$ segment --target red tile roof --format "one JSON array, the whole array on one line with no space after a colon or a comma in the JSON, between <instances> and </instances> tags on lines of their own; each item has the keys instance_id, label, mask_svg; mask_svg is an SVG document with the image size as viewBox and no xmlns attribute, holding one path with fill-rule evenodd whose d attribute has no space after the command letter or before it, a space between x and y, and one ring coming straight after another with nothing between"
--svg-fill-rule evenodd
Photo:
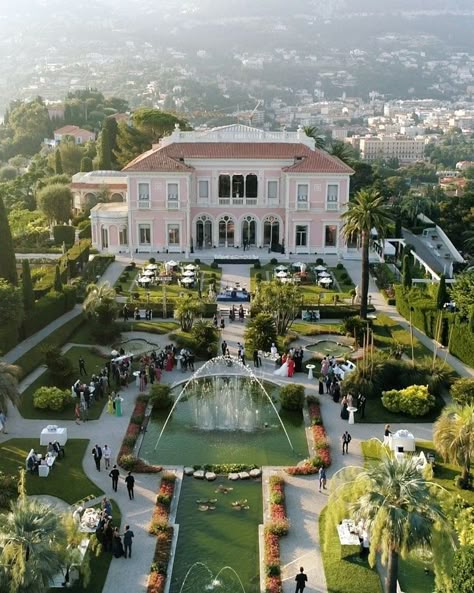
<instances>
[{"instance_id":1,"label":"red tile roof","mask_svg":"<svg viewBox=\"0 0 474 593\"><path fill-rule=\"evenodd\" d=\"M352 174L352 169L336 158L320 150L313 151L308 146L298 143L267 143L197 142L195 143L174 143L164 147L151 150L138 157L123 169L127 171L156 171L171 172L175 171L186 172L192 171L193 167L185 164L184 159L249 159L258 160L269 159L291 161L296 163L285 167L284 171L299 173L311 173L309 172Z\"/></svg>"},{"instance_id":2,"label":"red tile roof","mask_svg":"<svg viewBox=\"0 0 474 593\"><path fill-rule=\"evenodd\" d=\"M82 129L77 126L73 125L66 125L54 131L54 134L63 135L79 136L84 134L89 135L95 136L94 132L88 130Z\"/></svg>"}]
</instances>

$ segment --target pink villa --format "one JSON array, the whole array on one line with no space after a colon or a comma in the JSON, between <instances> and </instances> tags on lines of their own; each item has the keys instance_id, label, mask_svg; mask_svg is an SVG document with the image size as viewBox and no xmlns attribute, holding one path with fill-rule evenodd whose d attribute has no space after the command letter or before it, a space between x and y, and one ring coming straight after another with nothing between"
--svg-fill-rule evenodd
<instances>
[{"instance_id":1,"label":"pink villa","mask_svg":"<svg viewBox=\"0 0 474 593\"><path fill-rule=\"evenodd\" d=\"M276 250L283 246L286 253L303 254L338 254L347 250L341 235L341 214L348 203L351 168L323 151L314 148L314 140L306 136L302 128L295 132L271 132L241 125L232 125L203 131L183 132L177 127L171 135L127 165L114 181L127 186L123 202L100 203L91 210L93 246L101 251L116 253L186 253L213 250L236 252L236 248L272 248ZM104 171L102 175L104 183L112 181ZM81 184L81 194L87 193L87 188ZM102 174L95 171L91 178Z\"/></svg>"}]
</instances>

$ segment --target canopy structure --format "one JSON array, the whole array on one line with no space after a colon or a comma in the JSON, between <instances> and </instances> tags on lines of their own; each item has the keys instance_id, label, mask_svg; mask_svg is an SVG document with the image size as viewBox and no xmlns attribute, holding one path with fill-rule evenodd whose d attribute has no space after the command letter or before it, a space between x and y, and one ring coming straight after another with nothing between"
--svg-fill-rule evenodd
<instances>
[{"instance_id":1,"label":"canopy structure","mask_svg":"<svg viewBox=\"0 0 474 593\"><path fill-rule=\"evenodd\" d=\"M185 270L187 270L191 271L196 269L197 267L197 266L193 264L189 264L185 266Z\"/></svg>"},{"instance_id":2,"label":"canopy structure","mask_svg":"<svg viewBox=\"0 0 474 593\"><path fill-rule=\"evenodd\" d=\"M286 278L288 275L288 273L284 271L279 271L276 275L276 277L281 278Z\"/></svg>"},{"instance_id":3,"label":"canopy structure","mask_svg":"<svg viewBox=\"0 0 474 593\"><path fill-rule=\"evenodd\" d=\"M275 270L280 271L286 271L288 268L286 266L280 265L276 267Z\"/></svg>"},{"instance_id":4,"label":"canopy structure","mask_svg":"<svg viewBox=\"0 0 474 593\"><path fill-rule=\"evenodd\" d=\"M194 277L194 272L189 270L183 273L183 276L188 277Z\"/></svg>"},{"instance_id":5,"label":"canopy structure","mask_svg":"<svg viewBox=\"0 0 474 593\"><path fill-rule=\"evenodd\" d=\"M194 282L194 279L189 277L186 277L181 280L181 283L185 284L189 284Z\"/></svg>"}]
</instances>

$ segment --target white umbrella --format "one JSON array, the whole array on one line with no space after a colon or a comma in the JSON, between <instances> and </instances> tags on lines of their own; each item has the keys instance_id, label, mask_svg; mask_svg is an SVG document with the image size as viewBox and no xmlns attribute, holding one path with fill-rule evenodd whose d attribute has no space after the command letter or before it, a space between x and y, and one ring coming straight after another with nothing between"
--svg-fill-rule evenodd
<instances>
[{"instance_id":1,"label":"white umbrella","mask_svg":"<svg viewBox=\"0 0 474 593\"><path fill-rule=\"evenodd\" d=\"M331 273L330 275L329 273L324 271L324 272L319 273L318 276L321 278L329 278L331 277Z\"/></svg>"},{"instance_id":2,"label":"white umbrella","mask_svg":"<svg viewBox=\"0 0 474 593\"><path fill-rule=\"evenodd\" d=\"M158 265L154 264L150 264L146 266L147 271L148 270L150 270L154 271L158 269Z\"/></svg>"},{"instance_id":3,"label":"white umbrella","mask_svg":"<svg viewBox=\"0 0 474 593\"><path fill-rule=\"evenodd\" d=\"M297 267L301 269L305 264L302 262L297 262L293 264L292 263L293 267Z\"/></svg>"},{"instance_id":4,"label":"white umbrella","mask_svg":"<svg viewBox=\"0 0 474 593\"><path fill-rule=\"evenodd\" d=\"M322 278L318 281L322 284L330 284L332 283L332 279L330 278L324 277L326 278Z\"/></svg>"},{"instance_id":5,"label":"white umbrella","mask_svg":"<svg viewBox=\"0 0 474 593\"><path fill-rule=\"evenodd\" d=\"M304 273L306 271L306 267L307 267L305 263L302 263L301 268L300 268L302 273Z\"/></svg>"},{"instance_id":6,"label":"white umbrella","mask_svg":"<svg viewBox=\"0 0 474 593\"><path fill-rule=\"evenodd\" d=\"M173 260L171 260L167 262L167 265L173 267L178 266L179 264Z\"/></svg>"},{"instance_id":7,"label":"white umbrella","mask_svg":"<svg viewBox=\"0 0 474 593\"><path fill-rule=\"evenodd\" d=\"M193 264L189 264L185 266L185 270L191 270L189 271L195 270L197 266L196 266Z\"/></svg>"},{"instance_id":8,"label":"white umbrella","mask_svg":"<svg viewBox=\"0 0 474 593\"><path fill-rule=\"evenodd\" d=\"M189 284L194 282L194 279L189 277L186 277L181 280L181 283L185 284Z\"/></svg>"},{"instance_id":9,"label":"white umbrella","mask_svg":"<svg viewBox=\"0 0 474 593\"><path fill-rule=\"evenodd\" d=\"M315 269L319 271L326 271L327 268L326 267L322 265L317 265Z\"/></svg>"},{"instance_id":10,"label":"white umbrella","mask_svg":"<svg viewBox=\"0 0 474 593\"><path fill-rule=\"evenodd\" d=\"M276 267L275 270L280 271L286 271L287 269L287 267L282 265L280 265Z\"/></svg>"},{"instance_id":11,"label":"white umbrella","mask_svg":"<svg viewBox=\"0 0 474 593\"><path fill-rule=\"evenodd\" d=\"M288 276L288 273L284 271L280 271L275 275L279 278L284 278Z\"/></svg>"},{"instance_id":12,"label":"white umbrella","mask_svg":"<svg viewBox=\"0 0 474 593\"><path fill-rule=\"evenodd\" d=\"M139 278L138 282L146 284L147 283L151 283L151 278L147 276L143 276Z\"/></svg>"},{"instance_id":13,"label":"white umbrella","mask_svg":"<svg viewBox=\"0 0 474 593\"><path fill-rule=\"evenodd\" d=\"M194 277L194 275L195 275L193 271L188 270L183 273L183 276L188 277Z\"/></svg>"},{"instance_id":14,"label":"white umbrella","mask_svg":"<svg viewBox=\"0 0 474 593\"><path fill-rule=\"evenodd\" d=\"M111 356L115 357L119 355L119 352L118 351L114 349L114 350L111 351Z\"/></svg>"},{"instance_id":15,"label":"white umbrella","mask_svg":"<svg viewBox=\"0 0 474 593\"><path fill-rule=\"evenodd\" d=\"M154 276L154 272L151 270L146 270L143 272L143 276Z\"/></svg>"}]
</instances>

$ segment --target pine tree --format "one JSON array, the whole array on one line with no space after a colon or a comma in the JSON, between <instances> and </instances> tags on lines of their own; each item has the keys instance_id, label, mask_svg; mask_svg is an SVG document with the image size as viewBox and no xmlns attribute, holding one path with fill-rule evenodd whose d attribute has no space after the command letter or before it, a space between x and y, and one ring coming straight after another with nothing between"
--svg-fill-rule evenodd
<instances>
[{"instance_id":1,"label":"pine tree","mask_svg":"<svg viewBox=\"0 0 474 593\"><path fill-rule=\"evenodd\" d=\"M61 154L59 148L57 148L55 152L55 171L56 175L60 175L64 173L62 162Z\"/></svg>"},{"instance_id":2,"label":"pine tree","mask_svg":"<svg viewBox=\"0 0 474 593\"><path fill-rule=\"evenodd\" d=\"M105 129L107 129L109 141L111 160L112 167L116 166L116 161L114 152L117 146L117 142L118 126L116 119L112 117L105 118L103 125Z\"/></svg>"},{"instance_id":3,"label":"pine tree","mask_svg":"<svg viewBox=\"0 0 474 593\"><path fill-rule=\"evenodd\" d=\"M61 292L63 287L61 277L59 265L56 265L55 272L54 286L54 290L57 292Z\"/></svg>"},{"instance_id":4,"label":"pine tree","mask_svg":"<svg viewBox=\"0 0 474 593\"><path fill-rule=\"evenodd\" d=\"M83 157L81 161L80 167L80 171L83 172L89 172L93 170L93 162L91 158L89 157Z\"/></svg>"},{"instance_id":5,"label":"pine tree","mask_svg":"<svg viewBox=\"0 0 474 593\"><path fill-rule=\"evenodd\" d=\"M22 284L23 302L25 311L30 311L33 309L35 302L35 298L33 289L33 285L31 277L31 272L29 262L26 258L22 262Z\"/></svg>"},{"instance_id":6,"label":"pine tree","mask_svg":"<svg viewBox=\"0 0 474 593\"><path fill-rule=\"evenodd\" d=\"M437 295L437 306L438 310L443 310L443 306L448 300L448 295L446 285L446 278L444 274L441 274L440 281L438 286Z\"/></svg>"},{"instance_id":7,"label":"pine tree","mask_svg":"<svg viewBox=\"0 0 474 593\"><path fill-rule=\"evenodd\" d=\"M110 170L112 166L111 159L111 150L109 134L108 128L104 127L101 132L99 145L98 152L98 166L99 170Z\"/></svg>"},{"instance_id":8,"label":"pine tree","mask_svg":"<svg viewBox=\"0 0 474 593\"><path fill-rule=\"evenodd\" d=\"M3 199L0 196L0 278L4 278L13 285L17 286L18 280L15 255L13 247L13 243L9 224L6 211L4 205Z\"/></svg>"},{"instance_id":9,"label":"pine tree","mask_svg":"<svg viewBox=\"0 0 474 593\"><path fill-rule=\"evenodd\" d=\"M412 279L411 270L410 259L408 255L405 255L403 259L402 276L402 282L405 289L410 289L412 286Z\"/></svg>"}]
</instances>

